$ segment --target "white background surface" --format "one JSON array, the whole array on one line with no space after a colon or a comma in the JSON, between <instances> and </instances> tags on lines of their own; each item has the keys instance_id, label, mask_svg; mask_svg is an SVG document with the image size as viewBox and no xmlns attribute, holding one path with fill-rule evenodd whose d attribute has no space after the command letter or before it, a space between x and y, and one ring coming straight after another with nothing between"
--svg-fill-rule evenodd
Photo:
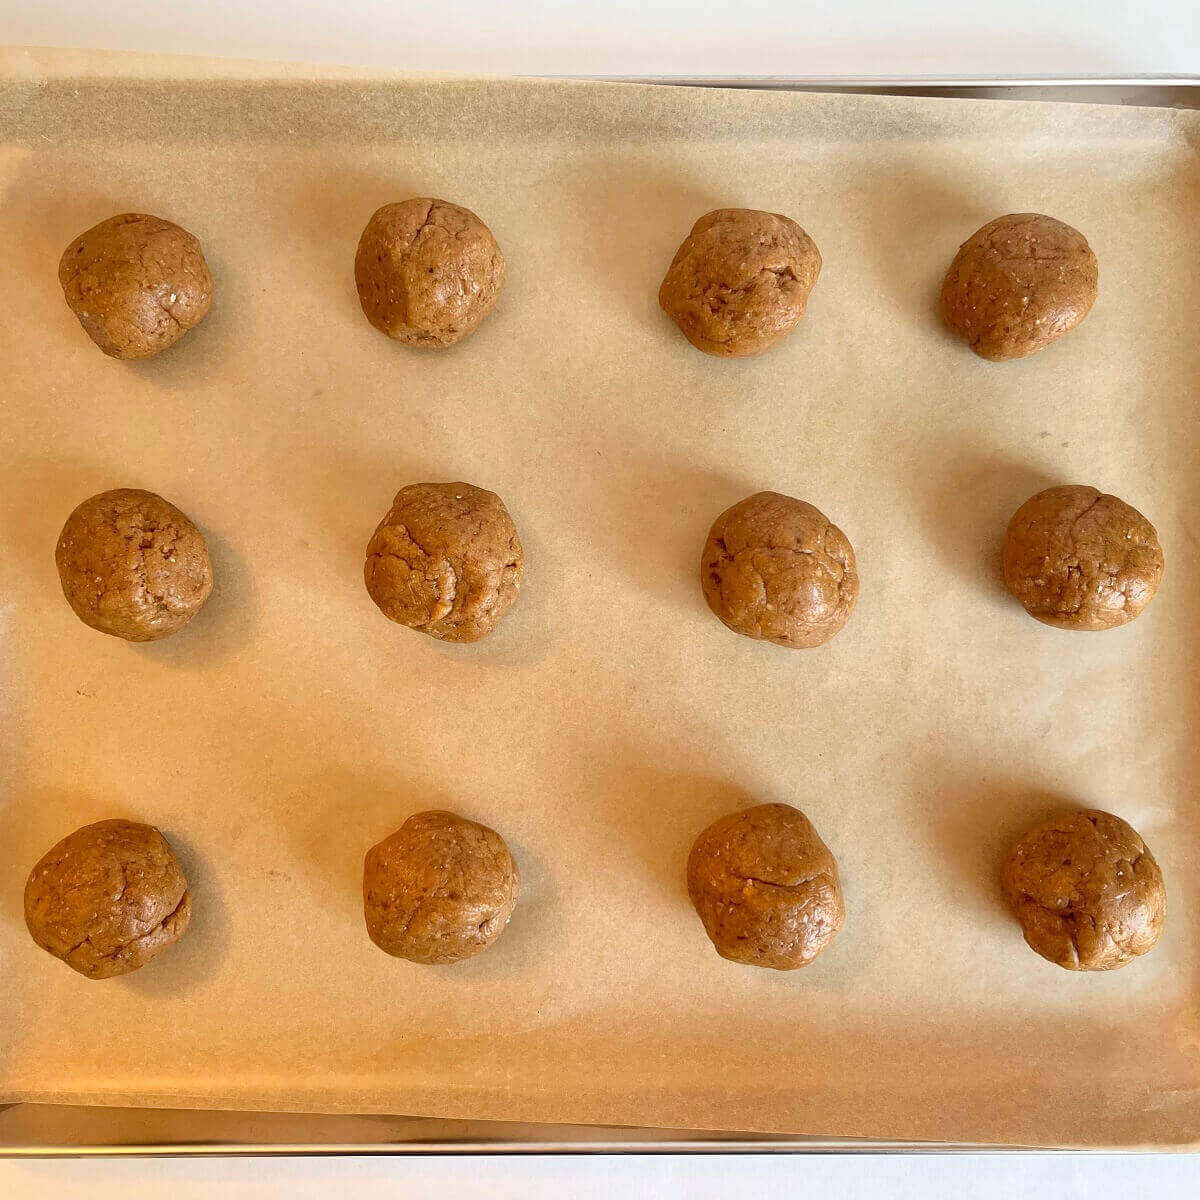
<instances>
[{"instance_id":1,"label":"white background surface","mask_svg":"<svg viewBox=\"0 0 1200 1200\"><path fill-rule=\"evenodd\" d=\"M841 0L837 4L766 0L703 4L703 0L614 0L556 4L543 0L475 0L434 4L404 0L138 0L98 4L93 0L0 0L0 43L89 47L331 62L457 72L636 75L982 75L1200 73L1200 5L1194 0L1009 1L983 4L953 0ZM790 1190L855 1197L927 1197L966 1194L978 1200L1036 1194L1064 1200L1131 1189L1164 1200L1196 1195L1200 1158L1178 1156L847 1156L843 1157L271 1160L0 1162L0 1197L104 1200L136 1193L143 1200L221 1197L234 1200L352 1195L516 1198L703 1197Z\"/></svg>"},{"instance_id":2,"label":"white background surface","mask_svg":"<svg viewBox=\"0 0 1200 1200\"><path fill-rule=\"evenodd\" d=\"M882 0L554 0L251 0L0 0L0 40L8 42L383 65L396 68L491 73L758 75L1131 73L1200 71L1200 4L1186 0Z\"/></svg>"}]
</instances>

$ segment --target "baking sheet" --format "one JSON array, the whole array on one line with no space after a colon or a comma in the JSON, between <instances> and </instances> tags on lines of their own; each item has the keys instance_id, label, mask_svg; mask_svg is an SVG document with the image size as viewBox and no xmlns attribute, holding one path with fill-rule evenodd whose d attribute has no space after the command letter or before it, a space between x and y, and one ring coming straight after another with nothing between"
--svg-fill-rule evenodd
<instances>
[{"instance_id":1,"label":"baking sheet","mask_svg":"<svg viewBox=\"0 0 1200 1200\"><path fill-rule=\"evenodd\" d=\"M10 51L0 92L0 296L4 305L0 520L0 789L0 1100L436 1115L1046 1145L1200 1144L1200 1023L1197 1018L1195 512L1200 481L1193 413L1200 376L1200 122L1187 112L552 82L383 79L342 72ZM1164 868L1171 907L1154 954L1117 973L1071 976L1027 951L997 892L998 858L1025 825L1071 802L1113 809L1140 829ZM112 814L153 821L182 853L196 901L191 932L167 958L125 979L90 984L37 950L23 930L20 893L30 864L65 831ZM798 804L840 859L848 911L844 933L812 968L787 975L741 968L715 957L686 901L682 865L694 833L724 811L770 799ZM440 645L386 622L366 597L360 575L364 542L403 482L457 477L498 490L514 515L530 560L523 596L493 639L473 647ZM507 934L485 957L441 971L387 959L365 938L358 906L362 852L413 810L449 806L501 829L520 862L527 889ZM732 636L707 612L695 576L704 532L726 505L764 486L812 500L850 535L863 591L848 628L823 650L796 654ZM1005 597L994 559L1007 516L1038 487L1071 480L1114 490L1156 521L1168 572L1155 604L1130 627L1089 638L1039 626ZM59 595L52 548L64 517L83 496L122 484L156 489L190 513L210 538L218 584L206 611L178 638L142 647L102 638L77 622ZM691 349L656 307L660 275L696 216L724 204L792 214L818 242L826 265L797 334L762 358L718 362ZM496 312L472 339L438 356L390 344L360 317L350 270L358 233L375 206L411 194L438 194L477 210L507 253L508 282ZM1083 229L1101 260L1101 298L1080 330L1034 359L997 366L979 361L938 326L936 287L958 243L992 215L1045 210ZM101 357L63 304L55 274L60 251L79 230L127 208L173 218L201 237L218 285L213 314L171 353L138 365Z\"/></svg>"}]
</instances>

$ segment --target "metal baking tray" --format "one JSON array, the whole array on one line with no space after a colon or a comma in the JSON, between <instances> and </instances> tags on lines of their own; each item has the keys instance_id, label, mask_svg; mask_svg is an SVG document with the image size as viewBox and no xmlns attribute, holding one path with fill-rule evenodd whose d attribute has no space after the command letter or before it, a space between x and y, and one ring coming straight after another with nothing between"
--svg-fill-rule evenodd
<instances>
[{"instance_id":1,"label":"metal baking tray","mask_svg":"<svg viewBox=\"0 0 1200 1200\"><path fill-rule=\"evenodd\" d=\"M731 1132L459 1120L395 1115L349 1116L33 1104L0 1105L0 1157L363 1155L494 1155L537 1154L856 1153L1016 1151L1023 1147L786 1136ZM612 81L684 86L1094 103L1200 109L1200 74L1066 77L806 77L604 77Z\"/></svg>"}]
</instances>

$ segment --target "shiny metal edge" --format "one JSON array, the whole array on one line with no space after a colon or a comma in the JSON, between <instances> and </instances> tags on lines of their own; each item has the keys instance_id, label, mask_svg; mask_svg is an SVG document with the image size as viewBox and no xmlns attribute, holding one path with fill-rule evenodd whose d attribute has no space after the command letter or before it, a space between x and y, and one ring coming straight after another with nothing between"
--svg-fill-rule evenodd
<instances>
[{"instance_id":1,"label":"shiny metal edge","mask_svg":"<svg viewBox=\"0 0 1200 1200\"><path fill-rule=\"evenodd\" d=\"M849 94L904 95L935 98L1024 100L1200 109L1200 73L1119 76L1020 76L998 77L960 76L915 77L893 76L748 77L744 76L684 77L576 76L572 78L610 82L771 91L796 91Z\"/></svg>"},{"instance_id":2,"label":"shiny metal edge","mask_svg":"<svg viewBox=\"0 0 1200 1200\"><path fill-rule=\"evenodd\" d=\"M21 1158L155 1156L523 1155L532 1154L682 1154L857 1153L997 1151L1012 1147L775 1135L744 1132L696 1131L610 1126L540 1124L393 1116L320 1115L176 1109L145 1109L79 1105L15 1104L0 1108L0 1157Z\"/></svg>"},{"instance_id":3,"label":"shiny metal edge","mask_svg":"<svg viewBox=\"0 0 1200 1200\"><path fill-rule=\"evenodd\" d=\"M579 1125L550 1125L394 1116L357 1117L175 1109L147 1109L19 1103L0 1106L0 1158L257 1156L428 1156L642 1154L828 1154L1064 1152L1052 1149L977 1144L834 1138ZM1200 109L1200 75L1135 75L1119 76L902 77L898 76L815 77L669 77L573 76L569 78L675 86L1124 104Z\"/></svg>"}]
</instances>

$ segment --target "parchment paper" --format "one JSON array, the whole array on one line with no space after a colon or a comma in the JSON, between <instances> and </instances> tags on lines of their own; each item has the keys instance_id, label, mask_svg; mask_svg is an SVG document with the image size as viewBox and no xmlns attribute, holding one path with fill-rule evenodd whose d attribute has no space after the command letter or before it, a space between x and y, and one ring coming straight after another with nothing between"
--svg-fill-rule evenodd
<instances>
[{"instance_id":1,"label":"parchment paper","mask_svg":"<svg viewBox=\"0 0 1200 1200\"><path fill-rule=\"evenodd\" d=\"M1082 1146L1200 1144L1200 1022L1197 1018L1197 579L1200 125L1195 114L1152 110L566 83L379 79L332 72L9 52L0 93L1 621L0 1099L438 1115ZM1164 939L1151 956L1112 974L1066 974L1027 950L997 891L999 857L1026 825L1072 803L1114 810L1143 833L1165 872L1171 905ZM809 970L783 974L729 965L714 954L684 895L683 858L698 829L733 808L774 799L802 807L840 860L849 916L836 944ZM130 977L92 984L36 949L22 927L21 888L40 853L77 825L118 814L157 823L180 851L195 893L193 929L173 952ZM364 593L360 562L373 527L403 483L461 478L498 490L514 515L529 557L526 588L497 635L475 647L442 645L385 621ZM414 810L450 806L503 831L527 885L508 933L484 957L444 970L392 961L367 941L359 909L362 853ZM722 508L761 487L812 500L848 533L859 557L862 597L846 630L819 652L790 652L730 635L707 611L696 578L703 535ZM1034 490L1063 481L1114 490L1157 523L1168 563L1159 598L1131 627L1093 636L1037 625L1002 591L995 556L1009 514ZM161 644L131 646L85 629L62 600L52 556L58 529L78 500L115 485L158 490L199 522L215 554L216 594L190 629ZM656 307L660 276L696 216L725 204L789 213L818 243L826 263L802 327L781 347L759 358L719 362L692 349ZM506 252L509 279L496 313L456 350L425 354L388 342L362 319L351 282L355 241L376 205L418 193L447 197L480 213ZM985 364L939 327L935 291L958 243L995 214L1049 212L1083 229L1101 261L1101 297L1083 327L1023 363ZM201 237L217 282L212 315L170 353L138 365L104 359L66 309L55 276L60 251L84 227L129 208L171 217Z\"/></svg>"}]
</instances>

